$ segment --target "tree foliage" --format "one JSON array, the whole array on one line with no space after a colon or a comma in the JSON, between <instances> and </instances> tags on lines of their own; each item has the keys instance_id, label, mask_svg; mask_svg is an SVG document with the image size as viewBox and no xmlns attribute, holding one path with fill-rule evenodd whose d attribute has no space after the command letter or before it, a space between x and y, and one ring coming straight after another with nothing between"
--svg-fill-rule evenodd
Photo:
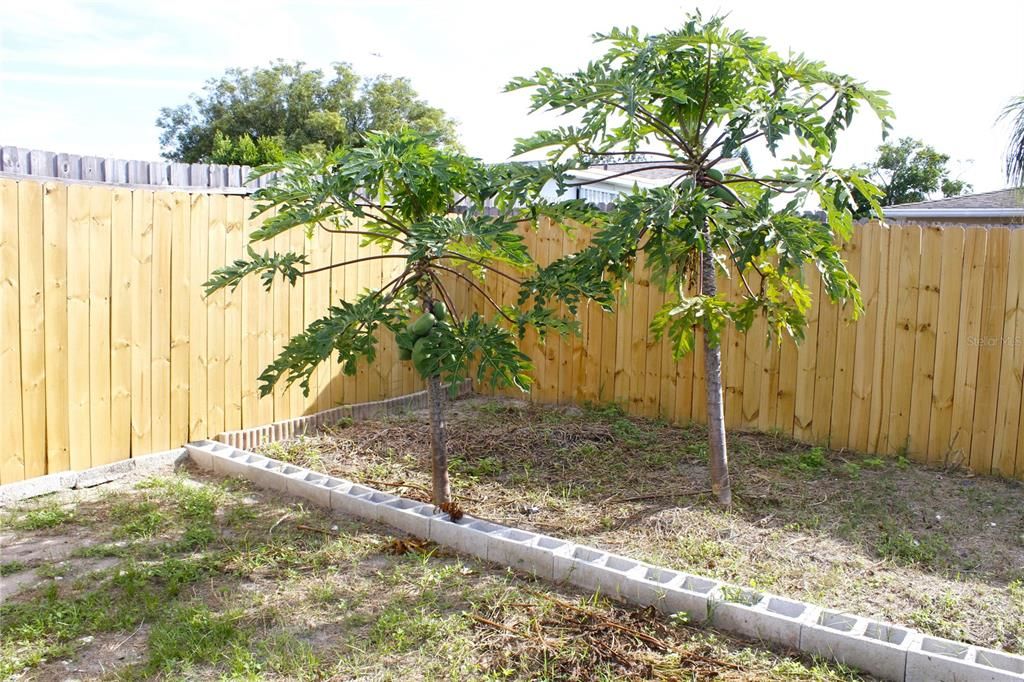
<instances>
[{"instance_id":1,"label":"tree foliage","mask_svg":"<svg viewBox=\"0 0 1024 682\"><path fill-rule=\"evenodd\" d=\"M878 147L878 159L862 170L884 193L878 202L884 206L924 201L940 191L943 197L957 196L971 191L971 185L961 180L952 178L948 166L951 157L916 139L905 137L894 143L884 143ZM865 205L856 213L857 217L866 217L870 212Z\"/></svg>"},{"instance_id":2,"label":"tree foliage","mask_svg":"<svg viewBox=\"0 0 1024 682\"><path fill-rule=\"evenodd\" d=\"M642 37L634 27L595 37L610 46L605 54L580 71L563 75L544 68L531 77L513 80L508 89L532 88L533 109L579 114L579 123L539 133L517 143L517 153L546 148L555 173L591 159L639 150L661 159L653 166L679 171L667 186L635 190L621 197L610 212L589 211L584 218L596 228L591 246L554 263L531 280L537 294L573 302L590 298L607 307L613 304L614 285L629 278L632 263L642 249L654 282L676 298L659 314L683 317L714 335L723 318L746 330L756 311L767 315L775 330L799 337L810 296L801 277L805 262L821 272L828 297L860 307L858 289L839 255L840 241L852 235L855 192L877 212L880 193L856 171L834 168L830 162L840 134L863 104L873 109L887 128L890 112L882 94L800 55L784 59L769 49L762 39L726 29L720 17L703 20L698 13L681 30ZM719 269L746 282L744 299L738 303L685 293L700 269L698 254L710 250ZM774 155L792 148L773 172L757 174L750 164L749 146L761 143ZM813 195L828 216L825 224L803 217L805 205ZM579 204L564 204L576 219L583 217ZM559 175L562 187L575 184L563 173ZM688 344L679 336L676 345L682 351Z\"/></svg>"},{"instance_id":3,"label":"tree foliage","mask_svg":"<svg viewBox=\"0 0 1024 682\"><path fill-rule=\"evenodd\" d=\"M257 214L275 210L252 235L247 256L214 271L205 285L207 295L225 287L234 288L246 277L259 276L266 290L280 282L293 285L301 278L371 260L397 261L397 274L390 282L334 303L324 315L291 340L261 376L260 392L266 396L280 380L290 385L296 382L308 393L310 379L319 364L333 357L349 375L355 372L360 361L374 362L382 330L400 337L414 317L431 311L435 301L443 301L452 318L438 322L426 339L422 359L416 366L424 378L437 376L454 383L472 374L477 380L501 386L529 387L531 362L517 347L518 338L527 326L566 332L572 327L541 303L524 311L491 304L491 315L457 309L452 288L459 285L483 293L482 283L489 277L506 277L517 282L536 267L516 227L531 215L522 207L544 182L539 172L523 166L490 166L460 153L437 147L437 138L406 130L396 133L367 133L363 147L320 154L292 155L280 163L263 166L261 172L278 174L275 183L257 192ZM306 256L293 252L273 253L260 249L260 244L294 228L311 235L317 230L359 236L362 245L380 247L350 260L311 268ZM494 212L484 208L488 201L499 208Z\"/></svg>"},{"instance_id":4,"label":"tree foliage","mask_svg":"<svg viewBox=\"0 0 1024 682\"><path fill-rule=\"evenodd\" d=\"M439 145L457 145L455 125L442 111L420 99L407 79L384 76L362 79L345 63L335 64L329 78L321 69L309 69L301 62L289 63L279 60L266 67L228 69L221 77L208 79L201 94L193 94L186 104L162 108L156 124L162 129L160 140L166 158L183 162L207 162L248 164L281 161L279 150L287 152L308 151L321 153L339 146L360 146L369 130L394 132L406 127L435 136Z\"/></svg>"},{"instance_id":5,"label":"tree foliage","mask_svg":"<svg viewBox=\"0 0 1024 682\"><path fill-rule=\"evenodd\" d=\"M1007 147L1005 161L1005 173L1007 181L1014 187L1024 187L1024 95L1012 99L1005 107L999 118L1009 120L1011 125L1010 139Z\"/></svg>"},{"instance_id":6,"label":"tree foliage","mask_svg":"<svg viewBox=\"0 0 1024 682\"><path fill-rule=\"evenodd\" d=\"M254 139L247 134L242 134L235 138L231 138L223 134L220 130L215 130L213 147L207 160L212 163L219 164L234 164L254 167L283 160L285 153L278 138L262 135Z\"/></svg>"},{"instance_id":7,"label":"tree foliage","mask_svg":"<svg viewBox=\"0 0 1024 682\"><path fill-rule=\"evenodd\" d=\"M610 212L602 213L574 204L565 207L594 228L591 246L555 261L528 282L522 298L565 300L572 308L588 299L610 310L617 286L631 277L640 252L653 283L669 294L670 301L653 315L652 331L669 335L677 358L693 349L694 329L702 329L709 354L715 358L721 331L728 323L746 331L757 314L765 315L772 334L801 337L812 294L803 278L805 264L820 272L827 297L861 309L859 290L840 256L840 241L851 236L856 193L877 211L879 193L858 171L833 168L832 159L840 134L863 106L873 109L887 129L890 112L884 95L799 54L781 58L760 38L726 28L721 17L706 19L696 13L678 30L643 36L633 27L594 36L608 49L584 68L564 75L547 68L511 82L507 89L531 88L532 108L567 115L574 122L517 142L517 153L545 149L562 188L575 184L562 171L596 159L641 151L659 160L649 167L678 171L676 177L663 187L635 190L619 198ZM717 292L715 278L719 274L741 279L745 294L735 302ZM756 143L779 160L771 172L756 172L749 149ZM721 420L721 393L713 407L712 380L720 384L720 365L709 366L709 418ZM814 196L827 215L825 223L802 217L804 205ZM724 431L717 445L712 431L713 467L725 464ZM720 499L727 503L727 473Z\"/></svg>"}]
</instances>

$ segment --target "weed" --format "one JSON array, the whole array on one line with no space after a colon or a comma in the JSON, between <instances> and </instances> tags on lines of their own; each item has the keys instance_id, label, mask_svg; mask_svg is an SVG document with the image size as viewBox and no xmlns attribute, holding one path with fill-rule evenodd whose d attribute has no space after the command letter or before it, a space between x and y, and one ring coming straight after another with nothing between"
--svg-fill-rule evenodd
<instances>
[{"instance_id":1,"label":"weed","mask_svg":"<svg viewBox=\"0 0 1024 682\"><path fill-rule=\"evenodd\" d=\"M17 518L10 524L12 529L20 531L25 531L49 529L71 522L74 518L74 513L54 503L29 511Z\"/></svg>"},{"instance_id":2,"label":"weed","mask_svg":"<svg viewBox=\"0 0 1024 682\"><path fill-rule=\"evenodd\" d=\"M193 551L205 548L213 542L217 536L216 532L210 526L203 524L188 526L179 541L167 549L173 552L184 552Z\"/></svg>"},{"instance_id":3,"label":"weed","mask_svg":"<svg viewBox=\"0 0 1024 682\"><path fill-rule=\"evenodd\" d=\"M588 401L583 404L583 409L591 416L607 420L610 419L618 419L625 416L625 411L621 405L616 403L596 403Z\"/></svg>"},{"instance_id":4,"label":"weed","mask_svg":"<svg viewBox=\"0 0 1024 682\"><path fill-rule=\"evenodd\" d=\"M862 460L862 465L869 468L875 469L879 469L885 467L885 460L879 457L868 457Z\"/></svg>"},{"instance_id":5,"label":"weed","mask_svg":"<svg viewBox=\"0 0 1024 682\"><path fill-rule=\"evenodd\" d=\"M67 574L71 567L66 564L61 562L56 563L44 563L37 567L36 572L37 575L42 578L53 578L62 577Z\"/></svg>"},{"instance_id":6,"label":"weed","mask_svg":"<svg viewBox=\"0 0 1024 682\"><path fill-rule=\"evenodd\" d=\"M897 528L892 523L885 523L876 547L877 552L883 557L899 564L912 564L931 565L940 557L948 553L949 548L945 540L935 535L924 535L916 537L908 531Z\"/></svg>"},{"instance_id":7,"label":"weed","mask_svg":"<svg viewBox=\"0 0 1024 682\"><path fill-rule=\"evenodd\" d=\"M451 470L455 473L462 474L477 479L484 478L495 477L501 474L503 467L501 460L493 456L487 456L471 461L467 461L458 457L453 457L450 461Z\"/></svg>"},{"instance_id":8,"label":"weed","mask_svg":"<svg viewBox=\"0 0 1024 682\"><path fill-rule=\"evenodd\" d=\"M0 577L14 574L27 569L28 565L21 561L14 560L16 561L9 561L0 563Z\"/></svg>"},{"instance_id":9,"label":"weed","mask_svg":"<svg viewBox=\"0 0 1024 682\"><path fill-rule=\"evenodd\" d=\"M827 462L825 455L824 447L816 446L798 453L785 456L782 461L783 468L791 472L798 473L813 473L819 471L825 467Z\"/></svg>"},{"instance_id":10,"label":"weed","mask_svg":"<svg viewBox=\"0 0 1024 682\"><path fill-rule=\"evenodd\" d=\"M167 520L157 504L151 501L124 500L115 503L111 509L111 517L121 525L115 529L114 536L121 538L144 538L151 537L166 524Z\"/></svg>"},{"instance_id":11,"label":"weed","mask_svg":"<svg viewBox=\"0 0 1024 682\"><path fill-rule=\"evenodd\" d=\"M162 490L177 507L179 512L186 520L193 521L212 522L216 511L225 498L226 492L218 486L204 486L190 485L184 479L176 478L162 482Z\"/></svg>"},{"instance_id":12,"label":"weed","mask_svg":"<svg viewBox=\"0 0 1024 682\"><path fill-rule=\"evenodd\" d=\"M634 447L642 446L646 444L650 441L650 436L633 421L626 418L618 418L613 422L611 427L614 436L628 445Z\"/></svg>"},{"instance_id":13,"label":"weed","mask_svg":"<svg viewBox=\"0 0 1024 682\"><path fill-rule=\"evenodd\" d=\"M243 630L237 625L242 615L238 610L215 614L204 605L177 605L170 610L165 619L153 626L149 638L149 658L144 667L144 673L151 675L157 673L170 674L198 663L217 664L231 658L235 650L234 645L242 642Z\"/></svg>"},{"instance_id":14,"label":"weed","mask_svg":"<svg viewBox=\"0 0 1024 682\"><path fill-rule=\"evenodd\" d=\"M232 506L227 509L225 513L225 522L231 526L242 526L259 517L255 508L251 505L241 503Z\"/></svg>"},{"instance_id":15,"label":"weed","mask_svg":"<svg viewBox=\"0 0 1024 682\"><path fill-rule=\"evenodd\" d=\"M310 644L290 635L284 634L275 637L261 645L261 658L265 659L265 667L287 679L299 680L312 679L321 679L325 677L319 673L324 664Z\"/></svg>"},{"instance_id":16,"label":"weed","mask_svg":"<svg viewBox=\"0 0 1024 682\"><path fill-rule=\"evenodd\" d=\"M861 467L857 464L853 462L845 462L841 468L842 472L848 476L849 478L856 479L860 477Z\"/></svg>"},{"instance_id":17,"label":"weed","mask_svg":"<svg viewBox=\"0 0 1024 682\"><path fill-rule=\"evenodd\" d=\"M721 587L723 600L730 602L750 606L757 604L762 598L761 594L756 592L738 587L730 586Z\"/></svg>"},{"instance_id":18,"label":"weed","mask_svg":"<svg viewBox=\"0 0 1024 682\"><path fill-rule=\"evenodd\" d=\"M320 452L309 437L303 435L292 441L270 443L263 451L269 456L284 462L313 469L322 469L322 458Z\"/></svg>"}]
</instances>

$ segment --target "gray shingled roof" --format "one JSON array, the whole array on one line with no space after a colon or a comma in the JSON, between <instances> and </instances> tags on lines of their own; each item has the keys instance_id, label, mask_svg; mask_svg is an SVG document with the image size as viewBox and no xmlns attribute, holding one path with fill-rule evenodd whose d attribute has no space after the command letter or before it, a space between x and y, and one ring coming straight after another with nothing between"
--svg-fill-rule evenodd
<instances>
[{"instance_id":1,"label":"gray shingled roof","mask_svg":"<svg viewBox=\"0 0 1024 682\"><path fill-rule=\"evenodd\" d=\"M943 210L972 209L1024 209L1024 189L1007 189L1002 190L959 196L920 202L905 203L886 207L886 210L893 209L939 209Z\"/></svg>"},{"instance_id":2,"label":"gray shingled roof","mask_svg":"<svg viewBox=\"0 0 1024 682\"><path fill-rule=\"evenodd\" d=\"M648 166L656 166L674 163L670 160L666 159L662 161L639 162L629 163L616 163L594 164L588 167L589 170L602 170L612 173L622 173L631 170L639 169L633 175L655 180L662 179L667 180L677 177L681 171L677 170L661 168L656 168L644 169Z\"/></svg>"}]
</instances>

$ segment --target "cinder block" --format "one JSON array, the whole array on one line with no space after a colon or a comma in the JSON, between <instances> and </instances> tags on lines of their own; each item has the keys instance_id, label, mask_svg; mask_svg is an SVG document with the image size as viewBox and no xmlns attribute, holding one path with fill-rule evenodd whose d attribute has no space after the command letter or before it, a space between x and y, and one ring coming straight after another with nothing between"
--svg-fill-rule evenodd
<instances>
[{"instance_id":1,"label":"cinder block","mask_svg":"<svg viewBox=\"0 0 1024 682\"><path fill-rule=\"evenodd\" d=\"M189 443L184 446L189 458L200 468L209 471L213 470L212 457L212 446L215 445L214 441L207 440L197 441L198 442Z\"/></svg>"},{"instance_id":2,"label":"cinder block","mask_svg":"<svg viewBox=\"0 0 1024 682\"><path fill-rule=\"evenodd\" d=\"M638 575L633 582L634 592L632 599L635 603L641 606L655 606L659 611L664 611L664 602L668 588L672 585L678 585L682 580L684 575L676 571L658 567L645 565L645 570Z\"/></svg>"},{"instance_id":3,"label":"cinder block","mask_svg":"<svg viewBox=\"0 0 1024 682\"><path fill-rule=\"evenodd\" d=\"M597 582L596 590L603 595L621 601L635 602L638 589L636 580L648 570L649 566L633 559L609 553L595 568L595 575Z\"/></svg>"},{"instance_id":4,"label":"cinder block","mask_svg":"<svg viewBox=\"0 0 1024 682\"><path fill-rule=\"evenodd\" d=\"M330 506L334 510L368 520L381 521L381 507L386 504L397 501L401 498L361 485L354 484L347 487L343 485L333 491L330 497Z\"/></svg>"},{"instance_id":5,"label":"cinder block","mask_svg":"<svg viewBox=\"0 0 1024 682\"><path fill-rule=\"evenodd\" d=\"M633 579L636 603L642 606L653 606L666 615L684 613L690 623L702 623L708 619L708 603L720 585L718 581L694 576L655 566L645 566L645 570Z\"/></svg>"},{"instance_id":6,"label":"cinder block","mask_svg":"<svg viewBox=\"0 0 1024 682\"><path fill-rule=\"evenodd\" d=\"M557 553L553 555L553 579L559 582L567 582L587 590L595 591L599 589L602 577L599 567L608 555L607 553L587 546L574 546L571 552L563 555Z\"/></svg>"},{"instance_id":7,"label":"cinder block","mask_svg":"<svg viewBox=\"0 0 1024 682\"><path fill-rule=\"evenodd\" d=\"M870 621L848 614L823 610L811 621L805 622L801 631L800 650L837 661L884 679L902 681L905 674L908 650L920 635L913 630L882 622Z\"/></svg>"},{"instance_id":8,"label":"cinder block","mask_svg":"<svg viewBox=\"0 0 1024 682\"><path fill-rule=\"evenodd\" d=\"M290 494L304 498L321 507L330 508L330 496L331 488L337 486L340 481L330 486L331 480L326 476L305 470L288 477L286 484L286 491Z\"/></svg>"},{"instance_id":9,"label":"cinder block","mask_svg":"<svg viewBox=\"0 0 1024 682\"><path fill-rule=\"evenodd\" d=\"M794 649L799 648L802 625L806 622L812 622L818 611L817 607L801 602L764 594L743 588L732 594L736 588L719 589L710 606L711 620L714 626L727 631Z\"/></svg>"},{"instance_id":10,"label":"cinder block","mask_svg":"<svg viewBox=\"0 0 1024 682\"><path fill-rule=\"evenodd\" d=\"M286 481L277 482L278 475L278 471L284 467L285 465L279 461L267 458L264 462L250 466L248 471L247 476L254 484L262 488L280 490L284 490L286 486Z\"/></svg>"},{"instance_id":11,"label":"cinder block","mask_svg":"<svg viewBox=\"0 0 1024 682\"><path fill-rule=\"evenodd\" d=\"M531 539L519 541L525 531L513 530L506 533L496 533L489 538L488 553L488 560L511 567L515 570L544 579L551 580L554 576L554 564L555 556L569 556L577 546L568 541L543 535L530 533Z\"/></svg>"},{"instance_id":12,"label":"cinder block","mask_svg":"<svg viewBox=\"0 0 1024 682\"><path fill-rule=\"evenodd\" d=\"M302 471L300 468L273 460L270 460L261 467L253 467L251 470L254 476L254 482L258 481L262 478L265 483L259 484L265 487L285 493L288 493L288 482L291 477ZM262 467L263 471L259 471Z\"/></svg>"},{"instance_id":13,"label":"cinder block","mask_svg":"<svg viewBox=\"0 0 1024 682\"><path fill-rule=\"evenodd\" d=\"M386 503L379 507L380 521L420 538L429 538L429 527L435 511L434 506L413 500L401 498Z\"/></svg>"},{"instance_id":14,"label":"cinder block","mask_svg":"<svg viewBox=\"0 0 1024 682\"><path fill-rule=\"evenodd\" d=\"M456 548L462 552L486 560L489 536L508 530L505 526L482 520L475 520L471 523L460 526Z\"/></svg>"},{"instance_id":15,"label":"cinder block","mask_svg":"<svg viewBox=\"0 0 1024 682\"><path fill-rule=\"evenodd\" d=\"M667 614L685 613L689 621L693 623L703 623L709 619L711 602L719 592L721 583L715 580L684 574L681 580L673 580L665 591L664 599L660 608Z\"/></svg>"},{"instance_id":16,"label":"cinder block","mask_svg":"<svg viewBox=\"0 0 1024 682\"><path fill-rule=\"evenodd\" d=\"M1024 657L984 648L975 647L975 661L978 667L991 669L980 673L980 679L991 680L1024 680Z\"/></svg>"},{"instance_id":17,"label":"cinder block","mask_svg":"<svg viewBox=\"0 0 1024 682\"><path fill-rule=\"evenodd\" d=\"M516 571L533 575L551 575L551 553L542 549L535 543L541 538L536 534L516 529L509 529L490 534L487 536L486 559L491 562L508 567Z\"/></svg>"},{"instance_id":18,"label":"cinder block","mask_svg":"<svg viewBox=\"0 0 1024 682\"><path fill-rule=\"evenodd\" d=\"M907 653L906 682L1008 682L1024 680L1024 659L989 650L981 649L959 642L933 637L923 636L912 644Z\"/></svg>"},{"instance_id":19,"label":"cinder block","mask_svg":"<svg viewBox=\"0 0 1024 682\"><path fill-rule=\"evenodd\" d=\"M230 476L240 476L248 478L248 470L250 465L258 465L266 460L267 458L242 450L225 447L225 450L218 450L213 453L213 470L215 474Z\"/></svg>"},{"instance_id":20,"label":"cinder block","mask_svg":"<svg viewBox=\"0 0 1024 682\"><path fill-rule=\"evenodd\" d=\"M430 524L430 539L437 543L451 548L457 551L475 556L487 560L487 540L489 534L497 533L508 529L504 526L477 519L468 515L463 516L457 521L452 521L447 514L435 515Z\"/></svg>"}]
</instances>

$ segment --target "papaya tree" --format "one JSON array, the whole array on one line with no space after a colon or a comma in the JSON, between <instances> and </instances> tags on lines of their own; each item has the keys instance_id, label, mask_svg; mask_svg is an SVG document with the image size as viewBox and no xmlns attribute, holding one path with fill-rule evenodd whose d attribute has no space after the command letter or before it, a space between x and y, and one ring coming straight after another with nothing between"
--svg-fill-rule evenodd
<instances>
[{"instance_id":1,"label":"papaya tree","mask_svg":"<svg viewBox=\"0 0 1024 682\"><path fill-rule=\"evenodd\" d=\"M356 373L359 361L375 361L381 333L393 334L401 359L410 362L427 384L429 411L433 502L440 505L451 501L444 416L445 383L452 385L471 376L478 382L528 389L531 364L516 344L530 324L541 334L553 328L565 333L571 327L540 303L521 311L496 303L481 286L487 277L500 276L520 283L520 272L534 268L517 223L531 220L524 207L543 182L531 181L532 168L509 165L487 166L477 159L438 146L436 137L405 130L395 133L369 133L363 146L319 155L296 155L260 168L260 173L275 173L273 183L255 193L257 215L270 212L261 227L252 233L247 256L213 272L204 287L207 295L225 287L234 288L246 277L260 277L266 290L319 276L325 271L375 260L399 261L398 274L387 283L358 292L346 292L346 300L333 301L326 313L289 341L259 378L261 396L269 394L278 382L297 383L308 396L310 379L320 364L333 358L348 376ZM380 247L346 261L313 267L302 253L270 251L259 244L292 229L358 236L363 247ZM489 306L489 313L458 309L456 286L474 290Z\"/></svg>"},{"instance_id":2,"label":"papaya tree","mask_svg":"<svg viewBox=\"0 0 1024 682\"><path fill-rule=\"evenodd\" d=\"M595 301L609 311L614 305L616 287L631 277L636 256L642 252L651 281L667 293L671 301L653 315L651 329L658 339L667 333L677 360L694 348L696 328L703 332L712 489L723 506L731 503L721 378L720 338L727 324L745 332L757 315L763 315L773 336L801 338L812 296L802 274L807 263L820 273L824 291L830 299L861 309L859 290L841 258L841 241L851 236L855 191L878 212L878 191L854 171L839 170L832 161L839 135L863 106L873 109L886 133L891 113L883 94L801 55L779 56L760 38L726 28L721 17L703 18L699 13L688 16L681 29L643 36L635 27L594 35L608 50L584 67L568 74L546 69L508 83L507 90L531 89L532 111L544 110L566 115L570 123L517 141L516 154L545 149L552 168L558 172L560 189L599 181L573 181L567 169L612 161L621 154L645 153L652 162L645 167L676 172L664 185L621 195L609 211L582 216L578 202L565 202L573 217L594 227L590 246L553 262L529 281L523 292L539 301L561 298L574 310L581 301ZM740 278L742 299L729 301L717 290L717 275ZM825 222L803 216L815 201L827 216ZM755 171L753 157L770 160L771 170ZM618 176L639 172L637 166L625 166Z\"/></svg>"}]
</instances>

